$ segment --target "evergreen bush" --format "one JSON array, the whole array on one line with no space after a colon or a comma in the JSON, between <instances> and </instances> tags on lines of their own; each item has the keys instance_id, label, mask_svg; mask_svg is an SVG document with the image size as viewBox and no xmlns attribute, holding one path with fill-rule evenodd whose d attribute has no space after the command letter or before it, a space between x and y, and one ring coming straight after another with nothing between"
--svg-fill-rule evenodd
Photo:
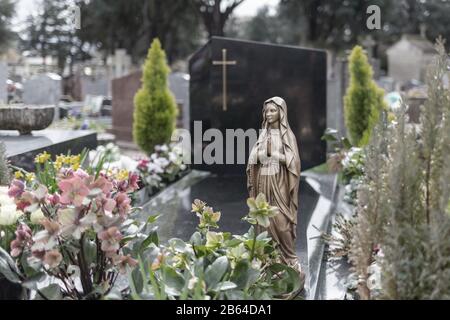
<instances>
[{"instance_id":1,"label":"evergreen bush","mask_svg":"<svg viewBox=\"0 0 450 320\"><path fill-rule=\"evenodd\" d=\"M378 121L381 110L386 109L384 98L384 91L378 87L372 78L373 72L371 67L365 54L361 46L355 46L352 51L349 58L349 62L350 84L344 98L345 120L350 140L354 146L365 146L368 142L372 129Z\"/></svg>"},{"instance_id":2,"label":"evergreen bush","mask_svg":"<svg viewBox=\"0 0 450 320\"><path fill-rule=\"evenodd\" d=\"M166 56L158 39L154 39L148 53L143 69L142 86L135 96L134 101L135 109L134 113L133 134L135 142L141 149L150 154L156 145L164 144L169 142L176 123L177 112L178 112L175 99L168 87L168 75L170 71L166 61Z\"/></svg>"}]
</instances>

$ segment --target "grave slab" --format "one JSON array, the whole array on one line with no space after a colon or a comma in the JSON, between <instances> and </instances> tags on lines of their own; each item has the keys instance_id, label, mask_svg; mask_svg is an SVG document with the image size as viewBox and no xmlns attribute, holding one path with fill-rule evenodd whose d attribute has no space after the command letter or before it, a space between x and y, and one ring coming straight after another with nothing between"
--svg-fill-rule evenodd
<instances>
[{"instance_id":1,"label":"grave slab","mask_svg":"<svg viewBox=\"0 0 450 320\"><path fill-rule=\"evenodd\" d=\"M10 131L0 130L0 141L5 143L7 157L13 165L23 168L28 171L35 171L34 159L36 155L45 151L52 154L67 154L69 151L73 154L81 153L84 148L93 149L97 148L97 133L92 131L85 131L81 130L77 131L45 129L47 130L34 131L32 135L21 136L15 131Z\"/></svg>"},{"instance_id":2,"label":"grave slab","mask_svg":"<svg viewBox=\"0 0 450 320\"><path fill-rule=\"evenodd\" d=\"M179 238L187 241L196 230L198 219L191 211L191 204L196 198L206 202L217 211L221 211L222 215L219 222L220 230L240 234L247 232L250 226L247 222L241 220L248 211L246 200L248 196L246 188L246 176L221 176L202 171L193 170L192 172L154 197L144 206L142 215L138 218L142 221L146 221L149 216L159 214L160 216L156 223L158 227L158 234L162 243L172 238ZM304 298L310 299L315 297L320 263L323 253L323 243L315 237L321 233L316 228L320 228L327 224L331 208L331 200L334 195L335 175L314 175L304 174L300 182L298 225L297 226L297 253L301 263L302 269L306 271L305 291Z\"/></svg>"}]
</instances>

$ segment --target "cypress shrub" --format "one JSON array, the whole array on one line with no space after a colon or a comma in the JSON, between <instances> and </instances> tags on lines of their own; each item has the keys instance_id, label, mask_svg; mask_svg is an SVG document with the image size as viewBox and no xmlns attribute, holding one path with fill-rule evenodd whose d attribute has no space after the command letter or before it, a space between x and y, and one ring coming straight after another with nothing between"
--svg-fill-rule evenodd
<instances>
[{"instance_id":1,"label":"cypress shrub","mask_svg":"<svg viewBox=\"0 0 450 320\"><path fill-rule=\"evenodd\" d=\"M361 46L355 46L352 51L349 58L349 62L350 84L345 95L344 100L345 121L349 137L353 145L358 146L363 146L368 143L372 129L379 120L381 110L386 109L384 98L384 91L376 85L372 77L373 73L372 69L365 54Z\"/></svg>"},{"instance_id":2,"label":"cypress shrub","mask_svg":"<svg viewBox=\"0 0 450 320\"><path fill-rule=\"evenodd\" d=\"M136 143L144 152L151 153L156 145L168 143L175 128L177 112L178 112L175 99L168 86L168 75L170 71L166 61L166 56L158 39L154 39L148 53L143 69L142 86L136 94L134 98L134 103L135 107L134 111L133 136Z\"/></svg>"}]
</instances>

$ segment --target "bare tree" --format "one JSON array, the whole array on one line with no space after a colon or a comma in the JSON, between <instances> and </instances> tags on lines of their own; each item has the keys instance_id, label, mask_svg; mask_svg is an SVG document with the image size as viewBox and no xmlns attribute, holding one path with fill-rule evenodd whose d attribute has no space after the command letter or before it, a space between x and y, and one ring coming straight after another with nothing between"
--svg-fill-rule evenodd
<instances>
[{"instance_id":1,"label":"bare tree","mask_svg":"<svg viewBox=\"0 0 450 320\"><path fill-rule=\"evenodd\" d=\"M224 36L224 28L227 21L234 10L241 4L246 0L192 0L191 4L192 3L195 7L199 13L201 17L209 36Z\"/></svg>"}]
</instances>

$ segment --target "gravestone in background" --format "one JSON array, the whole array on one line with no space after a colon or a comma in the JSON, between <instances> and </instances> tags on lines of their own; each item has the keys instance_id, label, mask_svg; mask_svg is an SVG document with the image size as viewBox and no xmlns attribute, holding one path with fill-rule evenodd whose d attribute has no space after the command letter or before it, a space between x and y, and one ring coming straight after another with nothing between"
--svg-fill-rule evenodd
<instances>
[{"instance_id":1,"label":"gravestone in background","mask_svg":"<svg viewBox=\"0 0 450 320\"><path fill-rule=\"evenodd\" d=\"M191 134L194 135L194 121L202 121L204 131L209 128L219 129L225 138L225 129L259 129L262 121L262 105L265 100L274 96L283 97L287 103L289 123L298 141L302 163L302 170L321 164L326 161L326 144L321 138L326 128L327 64L325 51L289 46L275 45L217 37L213 37L208 43L194 54L190 60L190 104ZM195 168L221 173L245 174L245 165L225 165L220 164L210 165L194 165ZM224 89L223 61L226 60L226 84ZM223 94L225 88L226 94L226 108L224 108ZM226 158L226 147L224 153L224 162ZM224 60L224 49L226 55Z\"/></svg>"},{"instance_id":2,"label":"gravestone in background","mask_svg":"<svg viewBox=\"0 0 450 320\"><path fill-rule=\"evenodd\" d=\"M38 105L57 105L60 99L62 93L61 76L53 73L47 73L45 74L39 74L35 76L24 82L23 93L23 101L25 104Z\"/></svg>"},{"instance_id":3,"label":"gravestone in background","mask_svg":"<svg viewBox=\"0 0 450 320\"><path fill-rule=\"evenodd\" d=\"M7 93L7 84L6 84L8 76L8 67L6 63L2 61L0 61L0 104L5 104L8 102Z\"/></svg>"},{"instance_id":4,"label":"gravestone in background","mask_svg":"<svg viewBox=\"0 0 450 320\"><path fill-rule=\"evenodd\" d=\"M129 142L133 141L132 130L133 126L134 96L141 86L142 71L137 71L123 77L114 79L112 81L112 133L116 136L117 140L124 142ZM175 97L178 106L179 112L177 123L177 127L189 129L189 75L182 73L175 72L168 75L169 87Z\"/></svg>"}]
</instances>

